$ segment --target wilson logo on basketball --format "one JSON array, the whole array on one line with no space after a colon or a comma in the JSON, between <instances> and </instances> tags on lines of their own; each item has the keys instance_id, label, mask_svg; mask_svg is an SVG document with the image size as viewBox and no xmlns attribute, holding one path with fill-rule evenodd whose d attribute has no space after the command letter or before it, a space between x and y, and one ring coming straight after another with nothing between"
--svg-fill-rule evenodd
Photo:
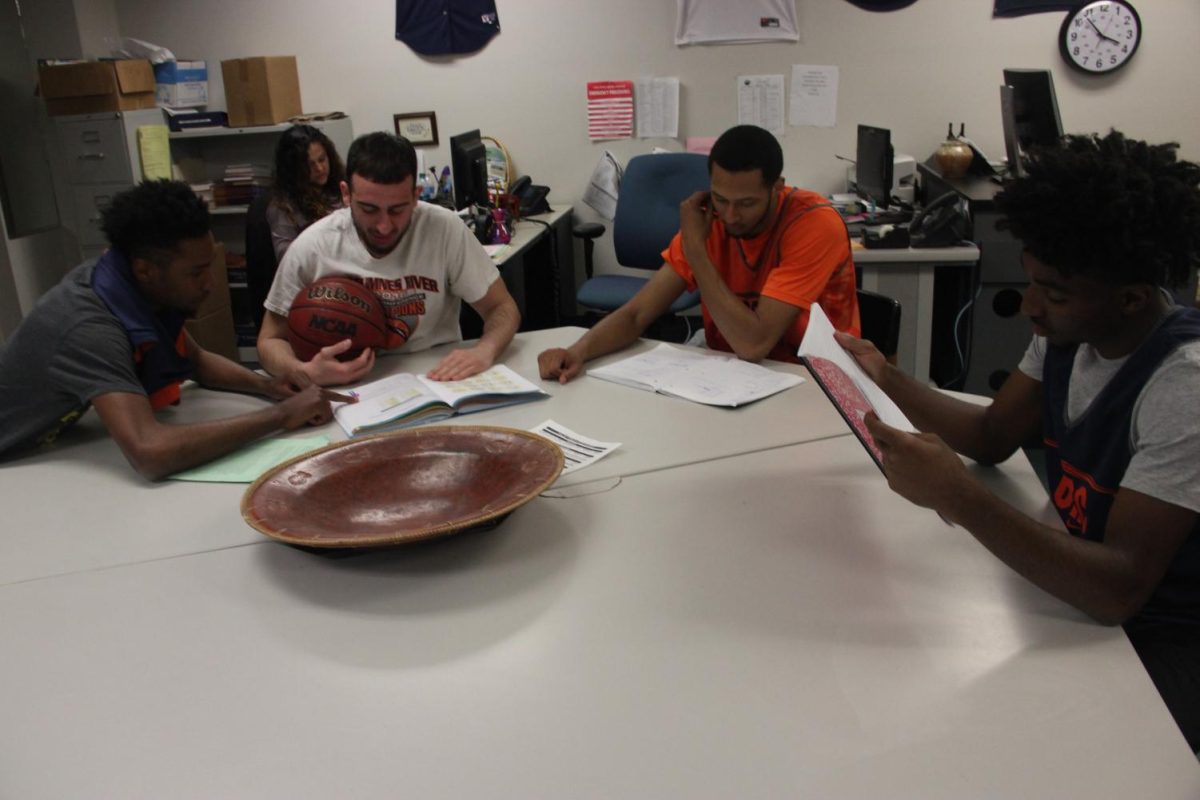
<instances>
[{"instance_id":1,"label":"wilson logo on basketball","mask_svg":"<svg viewBox=\"0 0 1200 800\"><path fill-rule=\"evenodd\" d=\"M365 348L387 347L389 337L385 315L379 300L374 293L355 280L341 276L330 276L316 281L303 288L297 295L288 313L288 338L297 357L306 361L314 357L321 349L349 339L352 346L337 357L344 360L357 357Z\"/></svg>"},{"instance_id":2,"label":"wilson logo on basketball","mask_svg":"<svg viewBox=\"0 0 1200 800\"><path fill-rule=\"evenodd\" d=\"M372 304L359 295L353 295L340 286L323 285L318 283L309 285L306 291L306 299L311 301L316 300L331 300L346 303L359 308L368 314L372 313Z\"/></svg>"}]
</instances>

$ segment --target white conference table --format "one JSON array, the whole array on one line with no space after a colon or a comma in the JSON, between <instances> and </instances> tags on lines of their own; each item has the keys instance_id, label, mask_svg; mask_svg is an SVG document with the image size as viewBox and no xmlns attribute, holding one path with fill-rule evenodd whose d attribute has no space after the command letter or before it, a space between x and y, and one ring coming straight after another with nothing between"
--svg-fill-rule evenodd
<instances>
[{"instance_id":1,"label":"white conference table","mask_svg":"<svg viewBox=\"0 0 1200 800\"><path fill-rule=\"evenodd\" d=\"M0 492L5 504L5 535L0 537L0 584L250 543L262 537L241 519L239 504L245 485L166 482L150 485L133 472L94 414L89 414L51 450L0 465ZM561 328L519 334L503 357L506 364L544 388L551 396L545 400L458 417L451 424L496 425L529 430L549 418L592 439L621 442L623 447L591 467L560 479L555 488L612 481L641 473L846 434L849 429L812 380L779 394L737 409L714 408L583 377L564 385L538 379L537 354L547 347L571 344L584 329ZM185 391L182 405L166 412L167 420L192 423L258 409L264 401L257 398L193 388ZM426 372L451 348L447 345L410 356L382 356L372 378L399 371ZM346 438L338 424L332 423L319 429L303 428L291 436L325 435L334 441ZM600 364L649 349L658 343L642 341L629 350L594 363ZM771 368L807 376L807 371L796 365L772 363Z\"/></svg>"},{"instance_id":2,"label":"white conference table","mask_svg":"<svg viewBox=\"0 0 1200 800\"><path fill-rule=\"evenodd\" d=\"M968 535L894 496L853 437L843 436L635 475L609 491L566 499L536 498L494 530L334 560L268 542L0 586L0 709L0 794L7 797L246 798L542 797L1105 798L1200 796L1200 771L1121 631L1090 624L1004 567ZM1048 520L1054 517L1027 463L979 472L1010 500ZM150 491L142 511L167 512Z\"/></svg>"},{"instance_id":3,"label":"white conference table","mask_svg":"<svg viewBox=\"0 0 1200 800\"><path fill-rule=\"evenodd\" d=\"M959 246L935 248L887 248L873 249L857 248L852 251L852 257L862 276L861 287L889 296L901 303L901 327L897 363L906 373L923 381L930 381L930 370L935 272L937 266L969 267L979 262L980 250L974 243Z\"/></svg>"}]
</instances>

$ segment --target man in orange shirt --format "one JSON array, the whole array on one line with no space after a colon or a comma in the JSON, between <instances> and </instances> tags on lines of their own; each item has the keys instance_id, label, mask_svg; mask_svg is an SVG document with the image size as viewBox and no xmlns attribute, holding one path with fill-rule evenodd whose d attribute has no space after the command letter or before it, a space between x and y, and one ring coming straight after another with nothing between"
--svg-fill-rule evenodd
<instances>
[{"instance_id":1,"label":"man in orange shirt","mask_svg":"<svg viewBox=\"0 0 1200 800\"><path fill-rule=\"evenodd\" d=\"M818 301L837 329L858 335L860 325L853 264L847 232L841 217L820 194L784 185L782 151L774 135L757 126L741 125L728 130L715 142L709 157L710 191L694 193L680 205L680 230L663 254L665 264L633 299L598 323L569 348L552 348L538 355L541 377L567 382L581 371L586 361L630 346L684 291L700 289L707 346L753 362L766 358L797 362L796 351L806 329L811 305Z\"/></svg>"}]
</instances>

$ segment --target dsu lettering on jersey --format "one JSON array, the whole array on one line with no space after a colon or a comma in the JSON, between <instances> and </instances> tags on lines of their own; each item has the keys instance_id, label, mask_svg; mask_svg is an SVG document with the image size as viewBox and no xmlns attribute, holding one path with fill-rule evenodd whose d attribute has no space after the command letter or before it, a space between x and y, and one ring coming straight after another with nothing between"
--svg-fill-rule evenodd
<instances>
[{"instance_id":1,"label":"dsu lettering on jersey","mask_svg":"<svg viewBox=\"0 0 1200 800\"><path fill-rule=\"evenodd\" d=\"M1088 519L1089 497L1099 494L1108 495L1115 495L1115 490L1099 485L1092 476L1067 462L1061 461L1062 474L1058 484L1053 493L1053 499L1056 506L1061 512L1067 528L1082 535L1087 533Z\"/></svg>"}]
</instances>

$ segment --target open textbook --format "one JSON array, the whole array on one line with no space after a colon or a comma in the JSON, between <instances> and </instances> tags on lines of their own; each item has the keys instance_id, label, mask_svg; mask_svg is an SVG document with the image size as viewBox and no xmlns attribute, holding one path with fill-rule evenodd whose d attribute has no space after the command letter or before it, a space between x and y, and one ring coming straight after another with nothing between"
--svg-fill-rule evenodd
<instances>
[{"instance_id":1,"label":"open textbook","mask_svg":"<svg viewBox=\"0 0 1200 800\"><path fill-rule=\"evenodd\" d=\"M711 354L694 348L679 348L661 343L653 350L600 367L588 370L587 375L634 388L651 391L708 405L736 407L756 401L802 383L804 379L791 373L779 372L729 356Z\"/></svg>"},{"instance_id":2,"label":"open textbook","mask_svg":"<svg viewBox=\"0 0 1200 800\"><path fill-rule=\"evenodd\" d=\"M863 418L868 411L874 411L881 420L891 426L912 433L916 429L903 413L866 373L857 362L834 338L834 327L818 304L812 304L806 332L797 353L809 368L818 383L836 407L876 463L882 469L882 455L868 431Z\"/></svg>"},{"instance_id":3,"label":"open textbook","mask_svg":"<svg viewBox=\"0 0 1200 800\"><path fill-rule=\"evenodd\" d=\"M548 396L545 392L504 365L496 365L481 373L459 381L434 381L420 375L399 373L355 387L359 402L339 406L333 415L349 437L446 419L455 415L476 412L529 401Z\"/></svg>"}]
</instances>

